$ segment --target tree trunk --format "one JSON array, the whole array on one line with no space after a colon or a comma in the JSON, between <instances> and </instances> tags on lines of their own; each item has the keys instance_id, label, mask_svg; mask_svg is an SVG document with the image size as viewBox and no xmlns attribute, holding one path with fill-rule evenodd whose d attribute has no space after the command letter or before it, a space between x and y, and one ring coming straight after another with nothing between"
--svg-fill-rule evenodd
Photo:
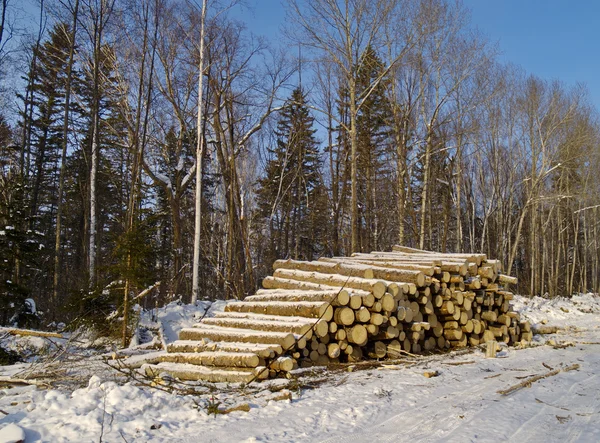
<instances>
[{"instance_id":1,"label":"tree trunk","mask_svg":"<svg viewBox=\"0 0 600 443\"><path fill-rule=\"evenodd\" d=\"M69 58L67 66L67 78L65 88L65 96L63 126L63 134L61 158L61 163L59 179L59 187L57 201L57 206L55 236L54 260L53 289L51 302L54 307L58 306L58 288L60 272L60 257L61 241L62 215L66 161L68 142L69 120L69 113L71 92L72 72L74 61L74 51L78 20L79 0L75 0L73 16L73 20L70 38ZM55 316L55 309L52 312L53 319Z\"/></svg>"},{"instance_id":2,"label":"tree trunk","mask_svg":"<svg viewBox=\"0 0 600 443\"><path fill-rule=\"evenodd\" d=\"M194 252L193 265L193 271L192 294L191 303L195 304L198 298L199 292L200 247L202 214L201 212L202 200L203 161L204 150L202 116L204 61L204 43L207 0L202 0L200 31L198 87L197 133L196 158L196 181L195 204Z\"/></svg>"}]
</instances>

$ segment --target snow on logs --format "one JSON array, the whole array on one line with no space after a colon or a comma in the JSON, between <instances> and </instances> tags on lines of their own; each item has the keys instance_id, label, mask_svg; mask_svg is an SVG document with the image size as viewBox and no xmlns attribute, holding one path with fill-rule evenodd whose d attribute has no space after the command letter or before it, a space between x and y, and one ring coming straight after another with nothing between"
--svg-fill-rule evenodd
<instances>
[{"instance_id":1,"label":"snow on logs","mask_svg":"<svg viewBox=\"0 0 600 443\"><path fill-rule=\"evenodd\" d=\"M167 355L146 366L146 371L164 370L180 377L212 381L249 380L281 376L298 367L355 361L365 358L396 358L402 354L477 345L492 340L514 343L532 340L531 326L509 308L513 295L504 286L517 283L516 278L503 274L500 261L488 259L485 254L446 254L395 246L392 252L355 253L350 257L322 258L316 261L278 260L273 264L274 274L263 280L263 288L243 301L227 304L225 311L181 331L179 340L169 346ZM193 371L193 365L203 365L203 370Z\"/></svg>"}]
</instances>

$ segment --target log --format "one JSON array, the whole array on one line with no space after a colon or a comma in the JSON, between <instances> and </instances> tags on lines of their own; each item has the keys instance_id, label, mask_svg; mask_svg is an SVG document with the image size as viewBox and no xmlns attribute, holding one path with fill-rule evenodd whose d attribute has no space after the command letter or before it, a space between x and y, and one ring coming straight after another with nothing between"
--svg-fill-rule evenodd
<instances>
[{"instance_id":1,"label":"log","mask_svg":"<svg viewBox=\"0 0 600 443\"><path fill-rule=\"evenodd\" d=\"M543 335L546 334L554 334L558 332L559 328L557 326L553 326L537 324L532 326L530 330L535 334Z\"/></svg>"},{"instance_id":2,"label":"log","mask_svg":"<svg viewBox=\"0 0 600 443\"><path fill-rule=\"evenodd\" d=\"M318 344L317 351L319 354L320 355L325 355L327 352L327 345L321 342L321 343Z\"/></svg>"},{"instance_id":3,"label":"log","mask_svg":"<svg viewBox=\"0 0 600 443\"><path fill-rule=\"evenodd\" d=\"M400 305L397 309L396 315L397 319L401 322L406 318L407 309L405 307L401 306Z\"/></svg>"},{"instance_id":4,"label":"log","mask_svg":"<svg viewBox=\"0 0 600 443\"><path fill-rule=\"evenodd\" d=\"M350 308L346 307L339 307L334 310L334 314L333 318L335 322L339 325L349 326L353 324L355 320L355 311Z\"/></svg>"},{"instance_id":5,"label":"log","mask_svg":"<svg viewBox=\"0 0 600 443\"><path fill-rule=\"evenodd\" d=\"M358 345L358 347L364 346L368 340L368 336L367 329L362 324L357 324L352 327L346 330L348 342Z\"/></svg>"},{"instance_id":6,"label":"log","mask_svg":"<svg viewBox=\"0 0 600 443\"><path fill-rule=\"evenodd\" d=\"M269 365L269 368L278 371L289 372L293 370L295 365L295 361L291 357L283 356L279 357Z\"/></svg>"},{"instance_id":7,"label":"log","mask_svg":"<svg viewBox=\"0 0 600 443\"><path fill-rule=\"evenodd\" d=\"M415 270L399 269L370 265L366 265L359 263L350 264L345 262L307 261L290 260L278 260L273 264L273 268L276 272L278 269L295 270L328 274L332 274L369 279L382 279L392 281L396 281L414 283L419 286L423 286L425 282L425 276L421 271Z\"/></svg>"},{"instance_id":8,"label":"log","mask_svg":"<svg viewBox=\"0 0 600 443\"><path fill-rule=\"evenodd\" d=\"M197 341L191 340L178 340L168 345L167 351L171 353L183 353L181 352L198 353L212 351L216 351L228 353L253 353L263 358L271 358L282 353L284 349L279 345L274 344L258 343L228 342L212 342L201 340Z\"/></svg>"},{"instance_id":9,"label":"log","mask_svg":"<svg viewBox=\"0 0 600 443\"><path fill-rule=\"evenodd\" d=\"M361 307L361 308L354 312L355 317L357 322L364 323L370 322L369 321L371 317L371 313L367 308L363 307Z\"/></svg>"},{"instance_id":10,"label":"log","mask_svg":"<svg viewBox=\"0 0 600 443\"><path fill-rule=\"evenodd\" d=\"M322 318L327 321L331 320L333 316L333 308L329 303L325 302L255 302L251 303L241 302L239 303L229 303L225 308L225 312L245 312L260 313L270 315L293 316L297 316L313 318Z\"/></svg>"},{"instance_id":11,"label":"log","mask_svg":"<svg viewBox=\"0 0 600 443\"><path fill-rule=\"evenodd\" d=\"M216 326L205 325L201 328L184 328L180 331L179 340L196 340L205 339L213 341L225 341L249 343L259 343L278 344L285 350L289 350L296 342L296 337L293 333L256 331L255 330L232 328L224 328Z\"/></svg>"},{"instance_id":12,"label":"log","mask_svg":"<svg viewBox=\"0 0 600 443\"><path fill-rule=\"evenodd\" d=\"M344 306L348 304L350 299L350 291L340 289L339 291L333 290L310 291L288 290L270 290L247 297L243 301L250 302L257 302L286 301L294 302L299 301L317 301L331 302L333 306Z\"/></svg>"},{"instance_id":13,"label":"log","mask_svg":"<svg viewBox=\"0 0 600 443\"><path fill-rule=\"evenodd\" d=\"M384 358L387 354L387 345L381 341L376 341L373 345L373 349L367 354L372 358L379 359Z\"/></svg>"},{"instance_id":14,"label":"log","mask_svg":"<svg viewBox=\"0 0 600 443\"><path fill-rule=\"evenodd\" d=\"M503 274L499 274L498 276L498 280L500 283L507 284L512 284L516 285L518 283L518 279L515 277L510 276Z\"/></svg>"},{"instance_id":15,"label":"log","mask_svg":"<svg viewBox=\"0 0 600 443\"><path fill-rule=\"evenodd\" d=\"M453 291L452 297L455 304L456 305L462 305L464 300L464 296L462 292L456 291L454 293Z\"/></svg>"},{"instance_id":16,"label":"log","mask_svg":"<svg viewBox=\"0 0 600 443\"><path fill-rule=\"evenodd\" d=\"M371 313L369 323L378 326L382 324L383 324L383 316L380 314L375 312Z\"/></svg>"},{"instance_id":17,"label":"log","mask_svg":"<svg viewBox=\"0 0 600 443\"><path fill-rule=\"evenodd\" d=\"M375 266L386 268L391 268L405 270L421 271L426 276L434 276L435 270L433 266L415 264L411 262L388 261L385 259L381 260L375 259L363 259L351 257L347 258L341 258L336 257L332 258L320 258L319 261L334 262L352 264L359 264Z\"/></svg>"},{"instance_id":18,"label":"log","mask_svg":"<svg viewBox=\"0 0 600 443\"><path fill-rule=\"evenodd\" d=\"M335 290L337 291L343 289L343 287L326 285L284 278L278 278L271 276L269 276L263 279L262 284L265 289L279 289L302 290L313 290L317 291L330 290Z\"/></svg>"},{"instance_id":19,"label":"log","mask_svg":"<svg viewBox=\"0 0 600 443\"><path fill-rule=\"evenodd\" d=\"M403 354L402 346L399 340L393 340L387 344L386 354L388 358L397 358L401 355Z\"/></svg>"},{"instance_id":20,"label":"log","mask_svg":"<svg viewBox=\"0 0 600 443\"><path fill-rule=\"evenodd\" d=\"M462 331L469 334L473 333L474 325L472 320L468 320L466 323L461 326Z\"/></svg>"},{"instance_id":21,"label":"log","mask_svg":"<svg viewBox=\"0 0 600 443\"><path fill-rule=\"evenodd\" d=\"M481 313L481 318L489 322L496 322L498 317L496 312L494 311L486 311Z\"/></svg>"},{"instance_id":22,"label":"log","mask_svg":"<svg viewBox=\"0 0 600 443\"><path fill-rule=\"evenodd\" d=\"M454 313L454 306L453 302L449 300L445 300L440 308L440 312L444 315L449 315Z\"/></svg>"},{"instance_id":23,"label":"log","mask_svg":"<svg viewBox=\"0 0 600 443\"><path fill-rule=\"evenodd\" d=\"M436 326L438 324L438 320L436 315L434 313L427 315L427 321L431 326L432 328Z\"/></svg>"},{"instance_id":24,"label":"log","mask_svg":"<svg viewBox=\"0 0 600 443\"><path fill-rule=\"evenodd\" d=\"M335 321L329 323L328 330L329 334L334 334L336 333L338 329L338 325Z\"/></svg>"},{"instance_id":25,"label":"log","mask_svg":"<svg viewBox=\"0 0 600 443\"><path fill-rule=\"evenodd\" d=\"M354 277L348 277L337 274L325 274L317 272L310 272L282 269L277 269L274 273L274 277L279 278L302 281L317 284L327 285L339 287L344 287L363 290L372 292L376 298L381 298L385 293L389 282L385 282L381 280L370 279Z\"/></svg>"},{"instance_id":26,"label":"log","mask_svg":"<svg viewBox=\"0 0 600 443\"><path fill-rule=\"evenodd\" d=\"M449 322L445 322L443 326L444 329L459 329L459 323L456 321L447 321Z\"/></svg>"},{"instance_id":27,"label":"log","mask_svg":"<svg viewBox=\"0 0 600 443\"><path fill-rule=\"evenodd\" d=\"M481 287L481 280L477 277L470 277L464 281L465 285L466 288L471 289L480 289Z\"/></svg>"},{"instance_id":28,"label":"log","mask_svg":"<svg viewBox=\"0 0 600 443\"><path fill-rule=\"evenodd\" d=\"M327 347L327 355L331 358L338 358L341 352L340 347L337 343L329 343Z\"/></svg>"},{"instance_id":29,"label":"log","mask_svg":"<svg viewBox=\"0 0 600 443\"><path fill-rule=\"evenodd\" d=\"M400 330L397 328L393 326L390 325L383 331L380 330L380 332L378 335L379 338L387 340L392 339L398 338L400 334Z\"/></svg>"},{"instance_id":30,"label":"log","mask_svg":"<svg viewBox=\"0 0 600 443\"><path fill-rule=\"evenodd\" d=\"M363 267L359 265L353 265L335 262L311 261L300 261L289 259L287 260L276 260L273 264L273 270L275 271L279 269L296 270L329 274L336 274L364 278L373 278L371 273L366 274L367 267Z\"/></svg>"},{"instance_id":31,"label":"log","mask_svg":"<svg viewBox=\"0 0 600 443\"><path fill-rule=\"evenodd\" d=\"M415 332L418 332L422 330L429 330L431 326L429 323L425 322L415 322L410 325L410 329Z\"/></svg>"},{"instance_id":32,"label":"log","mask_svg":"<svg viewBox=\"0 0 600 443\"><path fill-rule=\"evenodd\" d=\"M499 315L497 321L498 323L506 325L507 327L511 325L512 319L511 317L505 314L501 314L503 315Z\"/></svg>"},{"instance_id":33,"label":"log","mask_svg":"<svg viewBox=\"0 0 600 443\"><path fill-rule=\"evenodd\" d=\"M438 339L436 340L437 346L438 348L442 349L446 348L446 340L444 336L442 335L436 338Z\"/></svg>"},{"instance_id":34,"label":"log","mask_svg":"<svg viewBox=\"0 0 600 443\"><path fill-rule=\"evenodd\" d=\"M53 332L39 331L26 329L12 328L4 328L0 327L0 333L6 333L10 335L31 336L41 337L46 338L63 338L63 334Z\"/></svg>"},{"instance_id":35,"label":"log","mask_svg":"<svg viewBox=\"0 0 600 443\"><path fill-rule=\"evenodd\" d=\"M210 325L220 326L228 328L234 328L251 329L263 331L286 332L302 335L311 330L316 322L306 321L302 322L270 321L239 318L214 317L212 318L205 318L199 325L205 324ZM328 322L322 322L326 325Z\"/></svg>"},{"instance_id":36,"label":"log","mask_svg":"<svg viewBox=\"0 0 600 443\"><path fill-rule=\"evenodd\" d=\"M394 297L391 293L386 293L381 299L382 310L390 312L397 310L397 303Z\"/></svg>"},{"instance_id":37,"label":"log","mask_svg":"<svg viewBox=\"0 0 600 443\"><path fill-rule=\"evenodd\" d=\"M360 346L354 346L352 347L352 351L348 356L348 361L351 362L357 362L362 360L363 356L362 350ZM352 346L348 346L349 349Z\"/></svg>"},{"instance_id":38,"label":"log","mask_svg":"<svg viewBox=\"0 0 600 443\"><path fill-rule=\"evenodd\" d=\"M444 335L445 339L450 340L460 340L463 336L464 334L462 330L458 329L445 329L444 331Z\"/></svg>"},{"instance_id":39,"label":"log","mask_svg":"<svg viewBox=\"0 0 600 443\"><path fill-rule=\"evenodd\" d=\"M374 324L369 323L364 325L367 331L370 336L374 336L378 334L379 332L379 326Z\"/></svg>"},{"instance_id":40,"label":"log","mask_svg":"<svg viewBox=\"0 0 600 443\"><path fill-rule=\"evenodd\" d=\"M550 377L559 374L562 370L562 372L566 372L574 370L578 370L580 366L579 364L574 364L567 367L553 370L544 374L534 376L530 377L525 380L506 389L497 391L500 395L507 395L520 389L524 387L528 387L533 383L542 379Z\"/></svg>"},{"instance_id":41,"label":"log","mask_svg":"<svg viewBox=\"0 0 600 443\"><path fill-rule=\"evenodd\" d=\"M489 330L484 330L484 331L480 340L482 342L495 341L495 336L493 332Z\"/></svg>"}]
</instances>

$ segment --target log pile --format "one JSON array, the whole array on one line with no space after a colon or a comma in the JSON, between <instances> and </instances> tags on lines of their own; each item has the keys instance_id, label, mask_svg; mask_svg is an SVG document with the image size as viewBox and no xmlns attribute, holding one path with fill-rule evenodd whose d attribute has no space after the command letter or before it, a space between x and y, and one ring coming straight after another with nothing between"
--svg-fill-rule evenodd
<instances>
[{"instance_id":1,"label":"log pile","mask_svg":"<svg viewBox=\"0 0 600 443\"><path fill-rule=\"evenodd\" d=\"M322 258L316 261L276 260L274 264L274 274L263 280L263 288L241 302L227 304L225 311L181 331L179 340L168 347L169 352L160 358L161 363L144 366L147 373L168 372L180 378L230 382L282 376L295 368L366 359L396 358L407 353L415 354L436 349L460 348L495 341L512 344L533 339L529 322L521 322L518 313L511 310L510 303L514 295L504 287L516 283L516 278L504 275L499 261L489 259L483 254L444 254L396 246L392 252L355 253L350 257Z\"/></svg>"}]
</instances>

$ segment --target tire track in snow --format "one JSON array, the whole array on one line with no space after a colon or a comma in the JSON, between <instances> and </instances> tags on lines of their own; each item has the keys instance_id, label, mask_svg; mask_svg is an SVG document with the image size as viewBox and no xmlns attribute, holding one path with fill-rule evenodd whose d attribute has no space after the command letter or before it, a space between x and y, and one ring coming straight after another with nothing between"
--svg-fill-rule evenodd
<instances>
[{"instance_id":1,"label":"tire track in snow","mask_svg":"<svg viewBox=\"0 0 600 443\"><path fill-rule=\"evenodd\" d=\"M535 438L547 433L549 429L555 427L555 418L558 422L557 414L550 412L552 407L552 409L561 408L555 404L563 404L563 400L572 393L573 389L582 385L587 386L585 389L589 389L589 385L589 381L595 379L596 375L594 374L582 380L574 380L566 392L562 390L560 396L553 400L554 405L550 405L546 403L542 403L540 408L533 416L523 423L509 436L509 440L514 441L531 441ZM576 415L574 411L567 411L571 413L571 418L567 427L560 433L570 437L572 435L571 430L577 428L581 434L582 424L578 419L573 419L572 415ZM564 439L558 435L553 434L554 441L560 441ZM551 416L549 422L540 419L540 417ZM576 438L570 441L581 441ZM572 404L568 400L566 404ZM535 422L540 421L540 424Z\"/></svg>"},{"instance_id":2,"label":"tire track in snow","mask_svg":"<svg viewBox=\"0 0 600 443\"><path fill-rule=\"evenodd\" d=\"M418 430L424 439L430 440L435 430L440 424L440 420L449 421L449 417L439 417L435 421L435 416L440 415L453 407L450 403L461 396L472 398L477 395L487 392L492 388L488 383L476 383L466 390L457 385L454 392L448 392L445 400L437 396L428 402L392 415L382 421L356 432L337 437L332 437L322 441L321 443L363 442L368 441L381 443L407 440L414 441L419 441L419 437L415 435ZM449 405L443 410L438 409L442 402ZM431 391L428 395L435 395L437 388L432 386ZM414 423L410 428L406 427L407 423ZM452 413L452 421L456 414ZM456 426L462 424L458 422Z\"/></svg>"}]
</instances>

